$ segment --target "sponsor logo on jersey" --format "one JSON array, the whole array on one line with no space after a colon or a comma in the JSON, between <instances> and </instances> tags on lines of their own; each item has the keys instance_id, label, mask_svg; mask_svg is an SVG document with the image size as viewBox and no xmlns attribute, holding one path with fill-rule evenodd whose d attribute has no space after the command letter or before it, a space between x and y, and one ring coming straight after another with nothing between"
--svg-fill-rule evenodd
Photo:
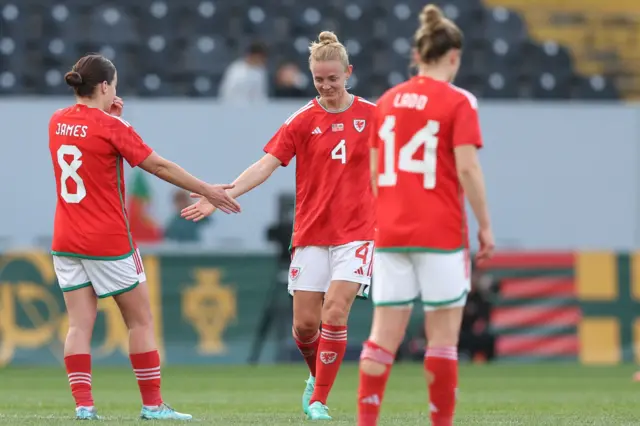
<instances>
[{"instance_id":1,"label":"sponsor logo on jersey","mask_svg":"<svg viewBox=\"0 0 640 426\"><path fill-rule=\"evenodd\" d=\"M317 127L312 131L312 135L315 135L322 134L321 128Z\"/></svg>"},{"instance_id":2,"label":"sponsor logo on jersey","mask_svg":"<svg viewBox=\"0 0 640 426\"><path fill-rule=\"evenodd\" d=\"M363 131L365 127L366 121L362 119L355 119L353 123L354 123L354 127L358 132L362 132Z\"/></svg>"},{"instance_id":3,"label":"sponsor logo on jersey","mask_svg":"<svg viewBox=\"0 0 640 426\"><path fill-rule=\"evenodd\" d=\"M324 352L320 352L320 360L325 364L329 364L334 363L337 357L337 353L336 352L326 351L322 351Z\"/></svg>"},{"instance_id":4,"label":"sponsor logo on jersey","mask_svg":"<svg viewBox=\"0 0 640 426\"><path fill-rule=\"evenodd\" d=\"M332 131L335 132L339 132L344 130L344 126L343 123L336 123L332 124Z\"/></svg>"},{"instance_id":5,"label":"sponsor logo on jersey","mask_svg":"<svg viewBox=\"0 0 640 426\"><path fill-rule=\"evenodd\" d=\"M301 268L299 267L290 267L290 271L289 274L292 281L295 281L298 277L300 274Z\"/></svg>"}]
</instances>

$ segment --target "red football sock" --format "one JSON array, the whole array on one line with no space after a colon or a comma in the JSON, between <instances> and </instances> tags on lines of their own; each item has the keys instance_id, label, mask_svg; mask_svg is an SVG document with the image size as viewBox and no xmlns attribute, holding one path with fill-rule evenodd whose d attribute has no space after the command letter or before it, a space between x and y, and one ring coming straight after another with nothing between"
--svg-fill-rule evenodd
<instances>
[{"instance_id":1,"label":"red football sock","mask_svg":"<svg viewBox=\"0 0 640 426\"><path fill-rule=\"evenodd\" d=\"M130 354L130 359L139 387L142 399L143 405L148 406L160 406L163 402L161 395L161 383L160 360L158 350L147 352L134 354Z\"/></svg>"},{"instance_id":2,"label":"red football sock","mask_svg":"<svg viewBox=\"0 0 640 426\"><path fill-rule=\"evenodd\" d=\"M319 344L320 331L318 330L314 336L308 337L300 337L293 329L293 336L297 346L304 359L307 364L311 374L314 378L316 375L316 365L317 351Z\"/></svg>"},{"instance_id":3,"label":"red football sock","mask_svg":"<svg viewBox=\"0 0 640 426\"><path fill-rule=\"evenodd\" d=\"M94 401L92 395L91 354L75 354L64 357L64 360L72 393L76 403L76 407L90 407L94 406Z\"/></svg>"},{"instance_id":4,"label":"red football sock","mask_svg":"<svg viewBox=\"0 0 640 426\"><path fill-rule=\"evenodd\" d=\"M386 369L383 374L376 376L366 374L360 368L360 379L358 393L358 426L376 426L378 421L381 406L386 386L395 357L393 354L371 341L366 341L360 359L363 360L367 359L386 366Z\"/></svg>"},{"instance_id":5,"label":"red football sock","mask_svg":"<svg viewBox=\"0 0 640 426\"><path fill-rule=\"evenodd\" d=\"M457 348L453 346L451 347L428 347L425 355L424 368L429 381L428 385L429 389L431 418L433 426L453 426L453 422L455 407L458 376L457 365Z\"/></svg>"},{"instance_id":6,"label":"red football sock","mask_svg":"<svg viewBox=\"0 0 640 426\"><path fill-rule=\"evenodd\" d=\"M323 324L322 327L316 364L316 376L314 392L310 400L310 404L317 401L326 404L329 393L334 383L346 350L347 342L347 326L342 326Z\"/></svg>"}]
</instances>

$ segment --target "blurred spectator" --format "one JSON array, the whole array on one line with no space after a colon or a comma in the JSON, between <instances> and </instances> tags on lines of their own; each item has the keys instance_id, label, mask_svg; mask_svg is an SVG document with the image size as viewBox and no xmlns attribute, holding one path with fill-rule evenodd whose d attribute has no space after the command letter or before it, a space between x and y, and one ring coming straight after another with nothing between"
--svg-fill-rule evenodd
<instances>
[{"instance_id":1,"label":"blurred spectator","mask_svg":"<svg viewBox=\"0 0 640 426\"><path fill-rule=\"evenodd\" d=\"M219 94L220 99L225 102L242 103L264 100L268 100L268 75L266 66L267 56L267 49L265 45L259 42L253 42L248 48L245 56L231 63L225 71L220 85Z\"/></svg>"},{"instance_id":2,"label":"blurred spectator","mask_svg":"<svg viewBox=\"0 0 640 426\"><path fill-rule=\"evenodd\" d=\"M494 289L492 277L473 265L472 270L472 277L471 290L468 296L464 310L458 349L460 358L465 358L470 360L479 361L493 360L495 353L495 337L491 331L490 323L492 304L491 305L492 292Z\"/></svg>"},{"instance_id":3,"label":"blurred spectator","mask_svg":"<svg viewBox=\"0 0 640 426\"><path fill-rule=\"evenodd\" d=\"M490 323L493 293L496 290L493 277L481 269L472 264L471 289L464 309L458 348L459 359L477 362L492 361L495 356L495 337L491 330ZM416 315L415 309L411 322L403 342L397 354L397 360L405 359L419 361L423 359L427 340L425 336L422 314Z\"/></svg>"},{"instance_id":4,"label":"blurred spectator","mask_svg":"<svg viewBox=\"0 0 640 426\"><path fill-rule=\"evenodd\" d=\"M140 170L135 169L130 187L130 192L127 198L127 210L129 214L129 224L132 235L138 243L149 244L158 243L162 241L163 237L163 231L151 213L151 199L152 197L150 185L147 181L147 175Z\"/></svg>"},{"instance_id":5,"label":"blurred spectator","mask_svg":"<svg viewBox=\"0 0 640 426\"><path fill-rule=\"evenodd\" d=\"M274 97L279 98L295 98L308 97L304 89L305 76L304 75L296 64L291 62L285 62L278 67L275 78L275 84Z\"/></svg>"},{"instance_id":6,"label":"blurred spectator","mask_svg":"<svg viewBox=\"0 0 640 426\"><path fill-rule=\"evenodd\" d=\"M181 210L191 204L189 193L178 189L174 194L173 200L175 209L175 213L168 223L165 230L165 239L170 241L179 242L199 242L201 239L200 233L204 225L210 223L211 216L209 216L198 222L188 221L180 217Z\"/></svg>"}]
</instances>

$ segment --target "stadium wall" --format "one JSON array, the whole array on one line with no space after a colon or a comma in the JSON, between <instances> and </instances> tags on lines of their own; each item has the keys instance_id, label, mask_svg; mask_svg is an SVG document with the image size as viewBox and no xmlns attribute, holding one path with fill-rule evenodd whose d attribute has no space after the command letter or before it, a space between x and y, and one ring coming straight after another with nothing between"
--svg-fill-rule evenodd
<instances>
[{"instance_id":1,"label":"stadium wall","mask_svg":"<svg viewBox=\"0 0 640 426\"><path fill-rule=\"evenodd\" d=\"M569 250L591 249L632 250L640 247L640 177L640 107L620 104L512 103L481 102L480 111L486 147L482 152L498 244L506 248ZM217 182L230 182L246 167L262 155L262 147L285 119L303 103L298 101L276 102L246 106L226 106L206 100L127 99L125 117L160 154L174 160L204 179ZM51 232L55 199L50 157L46 147L48 120L53 111L70 103L70 98L2 98L0 102L0 128L2 132L2 166L0 170L4 208L0 210L0 247L33 246L35 240L46 241ZM263 251L269 248L264 229L276 218L276 198L279 193L292 191L294 187L294 166L276 172L264 186L242 198L243 214L236 216L215 215L215 224L206 230L206 246L244 251ZM154 215L163 223L172 214L171 187L153 178L152 185Z\"/></svg>"},{"instance_id":2,"label":"stadium wall","mask_svg":"<svg viewBox=\"0 0 640 426\"><path fill-rule=\"evenodd\" d=\"M640 253L587 252L545 253L510 252L498 254L483 271L492 278L497 290L491 322L496 337L497 360L505 362L578 361L587 364L613 364L640 360ZM143 255L156 325L156 332L163 361L172 364L222 363L226 364L292 362L301 360L290 338L291 303L275 258L268 255L239 255L187 254L176 252ZM50 256L45 251L4 253L0 258L0 365L43 365L60 363L67 321L61 293L58 289ZM127 330L112 299L100 300L98 319L93 344L94 361L98 365L127 364ZM350 319L348 359L357 359L362 342L368 335L371 318L371 302L357 300ZM416 309L409 330L410 335L421 327L421 313Z\"/></svg>"}]
</instances>

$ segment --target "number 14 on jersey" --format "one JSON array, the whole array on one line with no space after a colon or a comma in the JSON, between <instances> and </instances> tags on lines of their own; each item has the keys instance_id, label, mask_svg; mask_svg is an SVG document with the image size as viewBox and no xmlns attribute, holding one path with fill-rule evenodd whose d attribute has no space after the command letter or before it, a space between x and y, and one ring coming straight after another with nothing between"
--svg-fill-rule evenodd
<instances>
[{"instance_id":1,"label":"number 14 on jersey","mask_svg":"<svg viewBox=\"0 0 640 426\"><path fill-rule=\"evenodd\" d=\"M403 146L399 150L398 154L397 169L395 155L396 135L395 131L396 117L392 115L387 115L378 134L384 145L384 173L380 174L378 181L379 186L395 186L397 182L397 170L423 175L423 185L425 189L434 189L436 185L436 171L438 139L437 135L440 129L440 125L438 121L431 120L421 129ZM417 160L413 158L421 146L425 147L423 159Z\"/></svg>"}]
</instances>

